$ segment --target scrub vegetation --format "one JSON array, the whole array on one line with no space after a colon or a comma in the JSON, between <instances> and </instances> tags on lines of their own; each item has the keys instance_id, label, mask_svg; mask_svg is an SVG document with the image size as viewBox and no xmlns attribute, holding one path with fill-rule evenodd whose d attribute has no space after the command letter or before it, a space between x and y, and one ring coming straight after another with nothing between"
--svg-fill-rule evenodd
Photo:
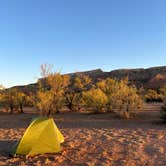
<instances>
[{"instance_id":1,"label":"scrub vegetation","mask_svg":"<svg viewBox=\"0 0 166 166\"><path fill-rule=\"evenodd\" d=\"M166 118L166 87L163 87L157 90L155 89L149 89L137 88L129 81L127 77L120 79L115 79L109 78L103 79L99 79L94 82L88 74L78 73L74 76L70 75L63 75L59 72L52 72L52 65L46 64L41 64L41 77L37 83L38 86L36 91L32 92L24 92L20 91L16 88L4 89L1 85L0 101L1 107L11 114L15 112L24 113L24 106L33 106L39 111L41 115L48 117L60 112L65 109L66 110L76 112L82 111L87 112L100 113L109 112L113 112L125 118L129 118L134 117L136 112L142 109L144 102L164 102L161 113L161 117L164 121Z\"/></svg>"}]
</instances>

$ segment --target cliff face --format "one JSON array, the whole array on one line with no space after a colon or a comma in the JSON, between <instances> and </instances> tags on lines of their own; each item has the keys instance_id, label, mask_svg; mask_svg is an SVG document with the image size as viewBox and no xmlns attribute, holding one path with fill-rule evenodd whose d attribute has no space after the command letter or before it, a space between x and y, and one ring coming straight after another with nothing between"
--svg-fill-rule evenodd
<instances>
[{"instance_id":1,"label":"cliff face","mask_svg":"<svg viewBox=\"0 0 166 166\"><path fill-rule=\"evenodd\" d=\"M152 78L147 82L145 86L150 88L154 88L157 89L158 87L162 87L162 86L166 85L166 75L158 74Z\"/></svg>"},{"instance_id":2,"label":"cliff face","mask_svg":"<svg viewBox=\"0 0 166 166\"><path fill-rule=\"evenodd\" d=\"M166 66L162 66L160 67L154 67L145 69L141 68L135 69L124 69L114 70L109 72L105 72L100 69L99 69L88 71L74 73L70 73L67 75L70 75L72 79L73 78L75 77L77 73L87 74L88 75L92 78L93 82L95 82L101 79L109 78L118 79L118 80L128 77L129 81L134 84L139 88L139 87L143 87L147 89L149 88L156 89L157 89L165 85L166 85ZM23 86L19 86L15 87L23 91L30 91L35 92L37 89L37 84L29 84L31 85Z\"/></svg>"},{"instance_id":3,"label":"cliff face","mask_svg":"<svg viewBox=\"0 0 166 166\"><path fill-rule=\"evenodd\" d=\"M126 77L128 77L129 81L134 84L138 87L151 88L157 89L165 85L166 83L166 66L161 66L163 67L154 67L146 69L141 68L137 69L123 69L115 70L108 72L104 72L100 69L84 72L80 72L86 74L87 74L95 81L97 81L99 79L111 78L120 80Z\"/></svg>"},{"instance_id":4,"label":"cliff face","mask_svg":"<svg viewBox=\"0 0 166 166\"><path fill-rule=\"evenodd\" d=\"M129 69L115 70L110 72L110 77L115 78L121 79L125 77L128 77L130 81L136 85L137 87L152 88L157 89L165 85L166 83L166 66L161 66L163 67L154 67L146 69Z\"/></svg>"}]
</instances>

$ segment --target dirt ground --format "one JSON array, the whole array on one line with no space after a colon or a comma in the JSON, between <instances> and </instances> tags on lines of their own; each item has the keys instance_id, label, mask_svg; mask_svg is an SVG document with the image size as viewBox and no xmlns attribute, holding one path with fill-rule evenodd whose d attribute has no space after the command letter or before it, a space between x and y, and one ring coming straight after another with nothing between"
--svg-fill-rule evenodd
<instances>
[{"instance_id":1,"label":"dirt ground","mask_svg":"<svg viewBox=\"0 0 166 166\"><path fill-rule=\"evenodd\" d=\"M61 153L40 155L27 158L25 156L17 157L9 157L9 152L13 144L19 140L30 123L32 118L38 116L29 111L24 114L19 114L9 115L6 113L0 113L0 166L11 165L22 166L27 165L29 166L38 165L73 166L123 166L166 166L166 124L159 123L159 113L160 105L153 104L149 104L145 106L144 111L139 112L136 119L124 120L126 119L121 119L110 113L102 114L92 114L74 113L68 112L59 114L55 116L55 121L65 138L64 144L62 145L63 149Z\"/></svg>"}]
</instances>

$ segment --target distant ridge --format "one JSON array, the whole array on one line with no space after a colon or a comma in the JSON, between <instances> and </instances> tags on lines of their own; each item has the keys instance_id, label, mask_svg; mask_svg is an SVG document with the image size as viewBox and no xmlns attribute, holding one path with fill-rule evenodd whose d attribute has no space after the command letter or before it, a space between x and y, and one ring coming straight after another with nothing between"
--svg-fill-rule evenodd
<instances>
[{"instance_id":1,"label":"distant ridge","mask_svg":"<svg viewBox=\"0 0 166 166\"><path fill-rule=\"evenodd\" d=\"M165 83L166 85L166 76L161 74L157 74L157 75L153 77L153 78L148 81L147 85L150 89L151 86L151 88L155 88L162 87Z\"/></svg>"},{"instance_id":2,"label":"distant ridge","mask_svg":"<svg viewBox=\"0 0 166 166\"><path fill-rule=\"evenodd\" d=\"M75 77L77 73L80 73L88 75L91 77L93 82L95 82L101 79L111 78L120 80L126 77L128 77L129 81L137 86L138 88L143 87L146 89L152 88L153 89L158 89L163 86L166 85L166 66L159 66L155 67L152 67L144 69L145 68L126 69L119 69L113 70L109 72L105 72L101 69L97 69L88 71L79 71L79 72L64 74L66 75L70 75L72 79L74 77ZM31 91L33 92L37 90L37 83L33 84L31 84L23 86L16 86L11 88L17 88L21 90L22 91Z\"/></svg>"}]
</instances>

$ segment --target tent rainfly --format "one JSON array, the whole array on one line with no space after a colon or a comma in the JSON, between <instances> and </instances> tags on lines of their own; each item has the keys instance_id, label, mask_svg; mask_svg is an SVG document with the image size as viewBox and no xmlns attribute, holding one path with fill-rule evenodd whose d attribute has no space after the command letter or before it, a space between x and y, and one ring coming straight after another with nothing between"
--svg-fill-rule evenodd
<instances>
[{"instance_id":1,"label":"tent rainfly","mask_svg":"<svg viewBox=\"0 0 166 166\"><path fill-rule=\"evenodd\" d=\"M54 122L53 118L46 118L40 117L33 120L33 121L29 126L25 132L22 138L15 148L14 150L14 154L17 155L17 154L22 155L32 156L34 155L48 153L56 153L61 151L61 147L60 144L64 142L64 138L60 131L58 129L55 123Z\"/></svg>"}]
</instances>

